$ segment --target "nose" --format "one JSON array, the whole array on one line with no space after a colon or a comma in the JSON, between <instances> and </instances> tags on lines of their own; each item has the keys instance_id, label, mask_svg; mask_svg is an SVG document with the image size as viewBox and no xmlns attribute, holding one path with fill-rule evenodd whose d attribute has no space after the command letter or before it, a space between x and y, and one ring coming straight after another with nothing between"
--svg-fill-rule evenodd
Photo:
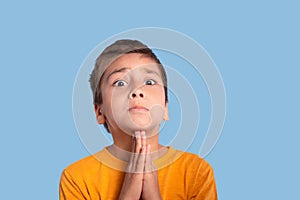
<instances>
[{"instance_id":1,"label":"nose","mask_svg":"<svg viewBox=\"0 0 300 200\"><path fill-rule=\"evenodd\" d=\"M139 89L134 91L130 94L130 98L132 99L137 98L144 98L145 96L145 95L142 90Z\"/></svg>"}]
</instances>

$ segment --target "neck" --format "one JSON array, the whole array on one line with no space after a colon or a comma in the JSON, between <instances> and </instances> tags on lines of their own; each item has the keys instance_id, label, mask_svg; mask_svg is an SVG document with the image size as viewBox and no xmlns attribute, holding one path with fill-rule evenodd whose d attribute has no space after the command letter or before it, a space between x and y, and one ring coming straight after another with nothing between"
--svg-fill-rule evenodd
<instances>
[{"instance_id":1,"label":"neck","mask_svg":"<svg viewBox=\"0 0 300 200\"><path fill-rule=\"evenodd\" d=\"M112 136L114 141L114 145L122 150L129 152L133 151L132 150L133 141L132 137L134 136L125 133L123 132L116 132L112 134ZM147 136L146 141L147 146L149 143L151 146L151 152L156 151L163 147L163 146L158 143L158 133L151 136Z\"/></svg>"},{"instance_id":2,"label":"neck","mask_svg":"<svg viewBox=\"0 0 300 200\"><path fill-rule=\"evenodd\" d=\"M129 162L129 160L131 156L133 141L133 136L127 134L123 132L113 132L112 134L114 142L114 144L108 147L107 148L108 151L117 158L126 162ZM158 134L149 137L146 133L147 138L146 139L146 145L150 144L151 146L151 154L152 160L155 160L161 157L167 153L168 149L168 148L163 146L158 143Z\"/></svg>"},{"instance_id":3,"label":"neck","mask_svg":"<svg viewBox=\"0 0 300 200\"><path fill-rule=\"evenodd\" d=\"M107 150L113 155L117 158L126 162L129 162L130 158L132 155L132 153L128 151L122 149L113 144L113 145L107 147ZM160 158L166 154L168 150L168 148L162 146L159 150L151 152L151 158L152 160L156 160Z\"/></svg>"}]
</instances>

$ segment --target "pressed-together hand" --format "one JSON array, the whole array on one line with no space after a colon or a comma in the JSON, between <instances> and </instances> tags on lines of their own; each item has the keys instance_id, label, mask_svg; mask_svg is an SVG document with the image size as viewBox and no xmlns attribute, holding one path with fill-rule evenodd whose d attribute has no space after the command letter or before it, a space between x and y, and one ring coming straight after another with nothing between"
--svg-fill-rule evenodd
<instances>
[{"instance_id":1,"label":"pressed-together hand","mask_svg":"<svg viewBox=\"0 0 300 200\"><path fill-rule=\"evenodd\" d=\"M146 136L144 131L136 131L133 137L133 148L131 156L128 165L119 199L129 199L133 200L137 199L146 199L144 200L150 199L152 200L161 199L159 188L157 173L156 169L153 165L151 157L151 146L146 144Z\"/></svg>"}]
</instances>

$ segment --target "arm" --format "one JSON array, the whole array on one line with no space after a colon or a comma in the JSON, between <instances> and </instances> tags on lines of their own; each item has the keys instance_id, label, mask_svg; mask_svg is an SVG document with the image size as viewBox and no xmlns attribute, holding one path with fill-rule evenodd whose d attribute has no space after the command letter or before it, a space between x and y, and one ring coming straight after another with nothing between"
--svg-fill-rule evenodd
<instances>
[{"instance_id":1,"label":"arm","mask_svg":"<svg viewBox=\"0 0 300 200\"><path fill-rule=\"evenodd\" d=\"M195 195L193 199L198 200L216 200L218 199L216 185L214 177L213 169L211 167L206 161L202 160L202 161L198 169L196 177L197 177L194 186L193 190Z\"/></svg>"},{"instance_id":2,"label":"arm","mask_svg":"<svg viewBox=\"0 0 300 200\"><path fill-rule=\"evenodd\" d=\"M61 177L60 181L59 194L59 199L62 200L70 200L75 199L79 200L82 199L86 199L81 192L78 186L75 182L70 174L65 170L64 170Z\"/></svg>"}]
</instances>

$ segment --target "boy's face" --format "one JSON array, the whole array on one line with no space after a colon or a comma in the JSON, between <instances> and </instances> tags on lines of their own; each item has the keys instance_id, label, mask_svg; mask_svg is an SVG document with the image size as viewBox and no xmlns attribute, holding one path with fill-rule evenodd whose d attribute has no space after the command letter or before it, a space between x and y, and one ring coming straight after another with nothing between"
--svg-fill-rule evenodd
<instances>
[{"instance_id":1,"label":"boy's face","mask_svg":"<svg viewBox=\"0 0 300 200\"><path fill-rule=\"evenodd\" d=\"M109 128L110 132L121 131L131 135L138 130L145 130L148 136L158 133L160 124L164 118L167 119L167 105L165 101L164 87L162 77L157 63L152 59L141 54L133 53L131 54L125 54L114 61L107 69L102 77L101 88L103 102L100 107L102 113Z\"/></svg>"}]
</instances>

